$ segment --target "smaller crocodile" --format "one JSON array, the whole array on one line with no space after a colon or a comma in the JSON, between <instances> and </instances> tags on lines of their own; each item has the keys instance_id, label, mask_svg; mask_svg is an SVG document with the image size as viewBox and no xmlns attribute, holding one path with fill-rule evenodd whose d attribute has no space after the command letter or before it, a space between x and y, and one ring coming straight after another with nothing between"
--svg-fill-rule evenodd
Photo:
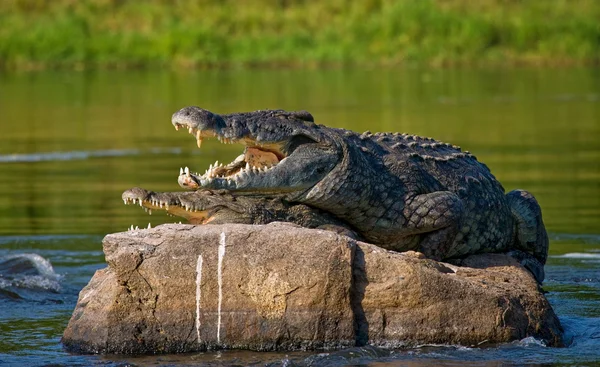
<instances>
[{"instance_id":1,"label":"smaller crocodile","mask_svg":"<svg viewBox=\"0 0 600 367\"><path fill-rule=\"evenodd\" d=\"M208 191L182 192L159 192L149 191L139 187L134 187L123 192L122 197L125 204L140 204L146 211L163 210L171 215L184 218L192 224L225 224L229 223L250 224L266 224L277 221L294 223L303 227L329 230L355 238L359 238L350 226L324 211L301 204L291 204L280 198L254 197L236 196L222 192Z\"/></svg>"}]
</instances>

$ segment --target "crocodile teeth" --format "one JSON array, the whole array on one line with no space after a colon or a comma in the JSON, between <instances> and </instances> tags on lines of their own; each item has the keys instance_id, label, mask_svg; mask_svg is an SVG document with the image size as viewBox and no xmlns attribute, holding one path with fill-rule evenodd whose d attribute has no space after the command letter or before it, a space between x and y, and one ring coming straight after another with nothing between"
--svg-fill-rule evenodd
<instances>
[{"instance_id":1,"label":"crocodile teeth","mask_svg":"<svg viewBox=\"0 0 600 367\"><path fill-rule=\"evenodd\" d=\"M148 214L151 215L152 215L152 210L150 209L148 209Z\"/></svg>"},{"instance_id":2,"label":"crocodile teeth","mask_svg":"<svg viewBox=\"0 0 600 367\"><path fill-rule=\"evenodd\" d=\"M197 144L198 148L201 148L202 141L202 137L201 135L202 131L201 130L197 130L196 134Z\"/></svg>"},{"instance_id":3,"label":"crocodile teeth","mask_svg":"<svg viewBox=\"0 0 600 367\"><path fill-rule=\"evenodd\" d=\"M186 165L185 169L185 173L187 177L190 177L190 171L188 167Z\"/></svg>"},{"instance_id":4,"label":"crocodile teeth","mask_svg":"<svg viewBox=\"0 0 600 367\"><path fill-rule=\"evenodd\" d=\"M151 223L148 223L148 225L147 229L151 229L152 227L151 228Z\"/></svg>"},{"instance_id":5,"label":"crocodile teeth","mask_svg":"<svg viewBox=\"0 0 600 367\"><path fill-rule=\"evenodd\" d=\"M183 175L184 171L183 168L180 167L180 171L179 175Z\"/></svg>"},{"instance_id":6,"label":"crocodile teeth","mask_svg":"<svg viewBox=\"0 0 600 367\"><path fill-rule=\"evenodd\" d=\"M190 134L193 134L193 129L194 128L190 127L189 126L188 131Z\"/></svg>"},{"instance_id":7,"label":"crocodile teeth","mask_svg":"<svg viewBox=\"0 0 600 367\"><path fill-rule=\"evenodd\" d=\"M178 131L180 126L179 124L175 124L175 128L177 132Z\"/></svg>"}]
</instances>

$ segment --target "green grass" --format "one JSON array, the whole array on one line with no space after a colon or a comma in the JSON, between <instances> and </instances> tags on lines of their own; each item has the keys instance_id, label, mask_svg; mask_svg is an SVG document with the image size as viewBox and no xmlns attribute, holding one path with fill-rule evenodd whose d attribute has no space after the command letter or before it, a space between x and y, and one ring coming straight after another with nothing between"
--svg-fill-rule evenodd
<instances>
[{"instance_id":1,"label":"green grass","mask_svg":"<svg viewBox=\"0 0 600 367\"><path fill-rule=\"evenodd\" d=\"M163 67L226 67L274 65L279 66L363 65L374 66L410 63L436 65L465 64L469 65L544 64L550 65L596 63L600 60L600 0L411 0L397 1L375 0L353 1L331 0L318 1L284 0L275 1L163 0L130 1L122 0L1 0L0 5L0 68L9 69L52 68Z\"/></svg>"}]
</instances>

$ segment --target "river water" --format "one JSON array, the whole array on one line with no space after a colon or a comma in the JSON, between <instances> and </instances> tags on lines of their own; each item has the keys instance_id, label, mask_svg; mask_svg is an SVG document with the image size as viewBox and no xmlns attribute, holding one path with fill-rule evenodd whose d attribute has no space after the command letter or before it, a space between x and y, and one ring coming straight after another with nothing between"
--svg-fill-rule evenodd
<instances>
[{"instance_id":1,"label":"river water","mask_svg":"<svg viewBox=\"0 0 600 367\"><path fill-rule=\"evenodd\" d=\"M245 70L183 72L112 71L108 72L52 72L0 74L0 365L129 366L243 365L264 366L488 366L527 365L594 366L600 364L600 69L423 70L421 69L279 71ZM552 243L543 287L565 329L567 348L549 348L533 338L509 344L476 348L433 346L393 351L363 348L332 352L263 353L231 351L139 357L124 356L72 355L64 351L59 341L81 290L96 270L106 267L100 241L105 233L124 231L131 225L152 226L173 220L160 212L149 216L135 207L122 205L121 191L134 186L160 191L176 191L179 166L200 171L216 160L229 161L239 154L240 147L206 140L199 151L190 135L174 132L169 116L180 107L194 104L220 113L271 108L308 109L319 123L356 130L407 132L432 137L464 147L486 163L508 191L518 187L531 191L539 200Z\"/></svg>"}]
</instances>

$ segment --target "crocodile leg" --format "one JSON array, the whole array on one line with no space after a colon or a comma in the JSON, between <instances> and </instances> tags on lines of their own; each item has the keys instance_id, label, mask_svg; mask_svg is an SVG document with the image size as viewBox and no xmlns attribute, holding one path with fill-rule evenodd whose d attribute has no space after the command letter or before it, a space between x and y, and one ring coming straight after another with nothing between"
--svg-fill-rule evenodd
<instances>
[{"instance_id":1,"label":"crocodile leg","mask_svg":"<svg viewBox=\"0 0 600 367\"><path fill-rule=\"evenodd\" d=\"M405 215L408 220L408 228L416 233L420 233L420 237L419 251L423 252L428 258L440 260L452 256L452 253L454 241L460 229L464 210L461 199L454 193L447 191L440 191L432 193L417 195L405 208Z\"/></svg>"}]
</instances>

